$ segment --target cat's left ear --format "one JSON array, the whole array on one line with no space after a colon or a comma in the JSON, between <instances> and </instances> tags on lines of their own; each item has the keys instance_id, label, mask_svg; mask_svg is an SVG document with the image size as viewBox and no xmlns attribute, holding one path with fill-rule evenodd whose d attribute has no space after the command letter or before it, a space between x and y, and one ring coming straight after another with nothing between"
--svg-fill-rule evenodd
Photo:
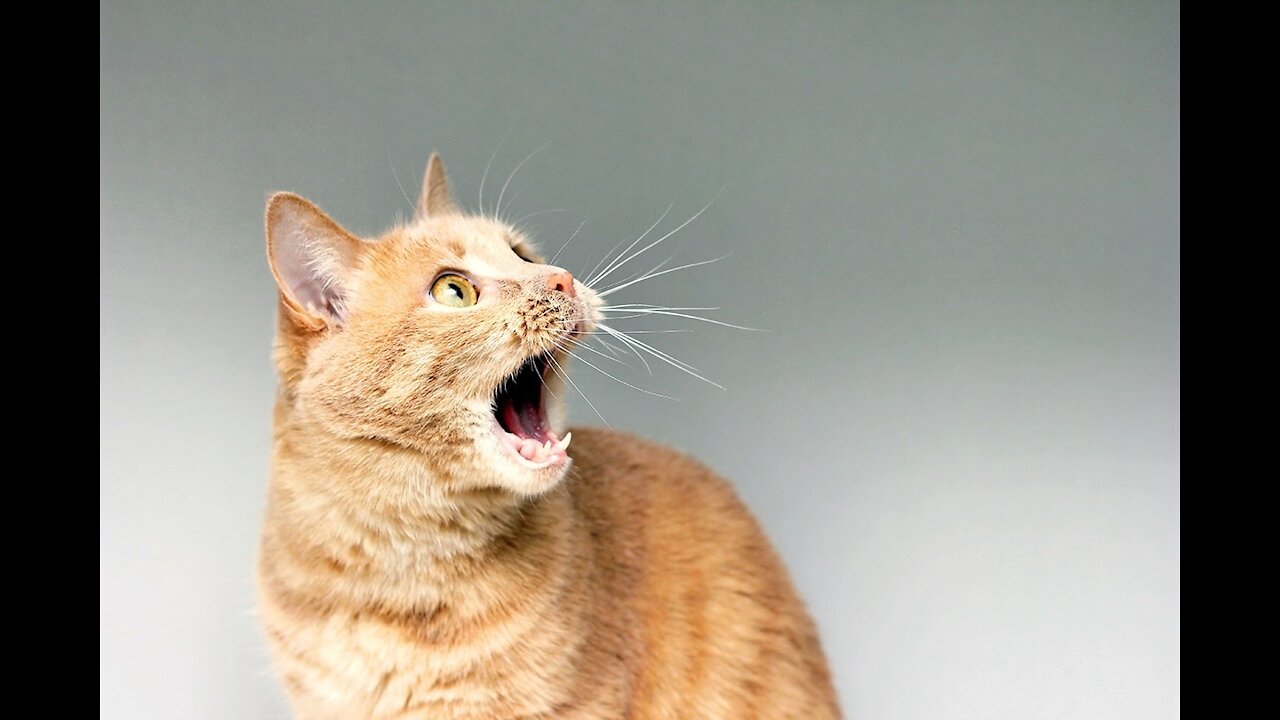
<instances>
[{"instance_id":1,"label":"cat's left ear","mask_svg":"<svg viewBox=\"0 0 1280 720\"><path fill-rule=\"evenodd\" d=\"M425 174L420 197L414 215L414 220L420 220L426 217L457 213L458 209L451 198L446 174L443 162L438 153L433 152L430 157Z\"/></svg>"},{"instance_id":2,"label":"cat's left ear","mask_svg":"<svg viewBox=\"0 0 1280 720\"><path fill-rule=\"evenodd\" d=\"M280 289L283 302L293 320L304 329L315 331L340 326L345 322L349 295L354 272L367 246L365 242L345 230L316 206L298 195L283 192L273 195L269 200L266 213L267 250L270 267Z\"/></svg>"}]
</instances>

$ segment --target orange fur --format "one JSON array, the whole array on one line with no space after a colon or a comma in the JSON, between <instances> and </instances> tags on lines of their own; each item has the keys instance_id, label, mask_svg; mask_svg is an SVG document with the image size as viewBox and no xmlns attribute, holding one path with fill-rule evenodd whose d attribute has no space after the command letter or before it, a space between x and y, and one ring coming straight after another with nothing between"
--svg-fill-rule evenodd
<instances>
[{"instance_id":1,"label":"orange fur","mask_svg":"<svg viewBox=\"0 0 1280 720\"><path fill-rule=\"evenodd\" d=\"M505 224L460 213L449 199L442 166L433 155L416 219L370 243L352 237L301 197L273 196L267 214L269 258L282 291L275 357L281 380L276 410L272 476L259 565L260 610L276 666L299 718L833 718L840 714L814 627L756 522L724 481L688 457L622 433L577 428L567 462L532 470L495 440L490 402L497 385L531 356L554 349L573 322L594 323L601 300L576 281L576 298L549 289L545 279L561 270L516 257L535 257L527 239ZM469 308L441 308L424 301L429 284L441 270L464 271L480 289L481 303ZM563 429L560 407L548 397L553 428Z\"/></svg>"}]
</instances>

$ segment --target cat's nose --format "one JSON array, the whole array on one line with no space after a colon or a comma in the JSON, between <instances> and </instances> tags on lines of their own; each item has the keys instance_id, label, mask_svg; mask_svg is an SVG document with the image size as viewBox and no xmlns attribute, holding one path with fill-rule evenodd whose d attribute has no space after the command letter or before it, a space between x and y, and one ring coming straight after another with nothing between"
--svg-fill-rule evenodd
<instances>
[{"instance_id":1,"label":"cat's nose","mask_svg":"<svg viewBox=\"0 0 1280 720\"><path fill-rule=\"evenodd\" d=\"M562 270L548 275L545 281L545 287L549 290L563 293L570 297L576 297L576 293L573 276L570 272Z\"/></svg>"}]
</instances>

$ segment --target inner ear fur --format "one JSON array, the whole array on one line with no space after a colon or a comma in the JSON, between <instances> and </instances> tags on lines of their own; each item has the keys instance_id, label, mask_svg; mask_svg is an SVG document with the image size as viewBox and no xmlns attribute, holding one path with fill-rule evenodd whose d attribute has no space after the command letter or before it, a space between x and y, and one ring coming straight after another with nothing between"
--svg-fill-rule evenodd
<instances>
[{"instance_id":1,"label":"inner ear fur","mask_svg":"<svg viewBox=\"0 0 1280 720\"><path fill-rule=\"evenodd\" d=\"M268 201L266 212L266 240L269 265L278 285L283 302L295 322L307 329L316 330L343 325L346 319L353 276L366 246L365 242L347 231L311 202L293 193L282 192L274 195Z\"/></svg>"}]
</instances>

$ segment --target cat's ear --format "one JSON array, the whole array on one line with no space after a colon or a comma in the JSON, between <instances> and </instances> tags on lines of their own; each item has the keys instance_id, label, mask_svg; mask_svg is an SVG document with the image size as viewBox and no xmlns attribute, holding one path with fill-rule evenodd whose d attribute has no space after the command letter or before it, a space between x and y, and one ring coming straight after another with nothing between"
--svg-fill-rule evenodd
<instances>
[{"instance_id":1,"label":"cat's ear","mask_svg":"<svg viewBox=\"0 0 1280 720\"><path fill-rule=\"evenodd\" d=\"M285 303L295 320L307 329L316 330L342 325L346 318L348 296L353 274L365 246L364 242L345 230L312 203L295 194L284 192L273 195L269 200L266 212L266 233L268 260Z\"/></svg>"},{"instance_id":2,"label":"cat's ear","mask_svg":"<svg viewBox=\"0 0 1280 720\"><path fill-rule=\"evenodd\" d=\"M414 215L414 219L419 220L427 217L454 213L459 212L451 197L448 182L443 162L438 153L433 152L430 157L425 174L420 197Z\"/></svg>"}]
</instances>

